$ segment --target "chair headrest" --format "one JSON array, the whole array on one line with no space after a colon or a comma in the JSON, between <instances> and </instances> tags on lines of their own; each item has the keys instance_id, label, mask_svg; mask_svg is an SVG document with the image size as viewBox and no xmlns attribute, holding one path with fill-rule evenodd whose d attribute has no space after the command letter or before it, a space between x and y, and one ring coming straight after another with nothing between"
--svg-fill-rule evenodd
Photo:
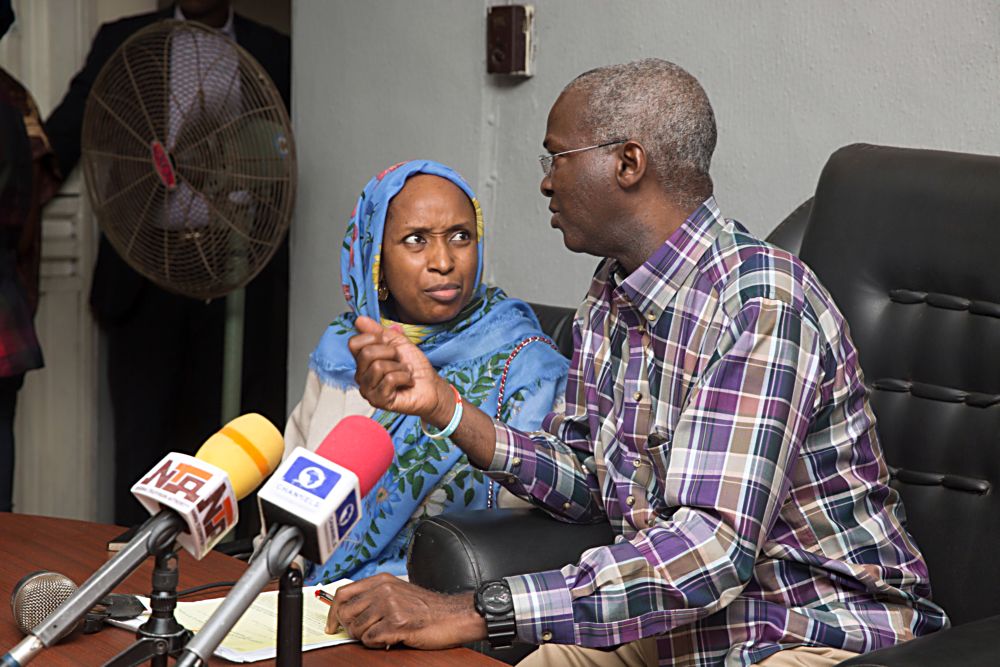
<instances>
[{"instance_id":1,"label":"chair headrest","mask_svg":"<svg viewBox=\"0 0 1000 667\"><path fill-rule=\"evenodd\" d=\"M834 282L849 281L856 290L860 281L879 291L900 288L937 292L1000 303L1000 280L983 280L984 276L997 275L997 251L1000 241L1000 157L939 151L857 144L838 149L829 159L820 177L800 255L817 272L836 297L840 287Z\"/></svg>"}]
</instances>

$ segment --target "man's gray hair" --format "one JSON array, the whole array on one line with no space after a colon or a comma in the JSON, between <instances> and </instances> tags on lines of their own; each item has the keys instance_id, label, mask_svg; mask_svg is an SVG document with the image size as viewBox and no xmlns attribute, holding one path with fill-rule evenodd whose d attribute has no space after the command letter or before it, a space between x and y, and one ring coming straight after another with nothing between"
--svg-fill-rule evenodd
<instances>
[{"instance_id":1,"label":"man's gray hair","mask_svg":"<svg viewBox=\"0 0 1000 667\"><path fill-rule=\"evenodd\" d=\"M709 169L717 138L717 130L713 111L705 91L696 79L681 67L662 59L648 58L632 62L602 67L583 73L566 86L566 90L579 90L587 95L585 119L594 132L594 141L609 141L615 139L633 139L643 145L660 183L685 203L699 203L713 192Z\"/></svg>"}]
</instances>

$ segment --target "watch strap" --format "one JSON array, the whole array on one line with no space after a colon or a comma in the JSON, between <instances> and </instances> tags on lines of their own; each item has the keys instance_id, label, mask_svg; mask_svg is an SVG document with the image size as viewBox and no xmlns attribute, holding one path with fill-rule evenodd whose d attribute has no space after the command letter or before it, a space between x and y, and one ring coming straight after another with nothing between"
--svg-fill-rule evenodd
<instances>
[{"instance_id":1,"label":"watch strap","mask_svg":"<svg viewBox=\"0 0 1000 667\"><path fill-rule=\"evenodd\" d=\"M485 590L492 586L501 585L509 590L509 585L502 579L483 583L477 590L475 596L475 603L476 609L483 617L486 623L488 640L492 649L499 649L508 648L512 646L516 637L516 625L512 603L507 613L495 614L487 611L481 603L481 596Z\"/></svg>"}]
</instances>

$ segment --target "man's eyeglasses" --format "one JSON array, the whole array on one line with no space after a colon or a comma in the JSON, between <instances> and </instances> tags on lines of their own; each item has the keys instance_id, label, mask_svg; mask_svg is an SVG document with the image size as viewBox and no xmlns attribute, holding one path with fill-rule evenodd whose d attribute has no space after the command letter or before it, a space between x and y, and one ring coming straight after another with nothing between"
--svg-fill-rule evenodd
<instances>
[{"instance_id":1,"label":"man's eyeglasses","mask_svg":"<svg viewBox=\"0 0 1000 667\"><path fill-rule=\"evenodd\" d=\"M601 148L626 142L628 139L617 139L611 141L591 146L563 151L556 153L551 153L540 155L539 160L544 175L549 176L553 165L554 159L559 156Z\"/></svg>"}]
</instances>

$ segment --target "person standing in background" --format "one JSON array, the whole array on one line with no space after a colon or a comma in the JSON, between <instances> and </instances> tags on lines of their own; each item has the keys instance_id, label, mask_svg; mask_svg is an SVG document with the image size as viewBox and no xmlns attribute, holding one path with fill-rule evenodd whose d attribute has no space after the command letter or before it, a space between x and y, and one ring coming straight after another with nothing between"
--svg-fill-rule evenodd
<instances>
[{"instance_id":1,"label":"person standing in background","mask_svg":"<svg viewBox=\"0 0 1000 667\"><path fill-rule=\"evenodd\" d=\"M33 324L39 296L40 228L40 212L43 204L55 194L60 179L54 155L42 126L35 101L21 83L0 68L0 511L8 512L13 510L13 483L15 458L14 421L17 394L23 383L25 372L43 367L42 351ZM0 37L6 34L15 20L10 0L0 0Z\"/></svg>"},{"instance_id":2,"label":"person standing in background","mask_svg":"<svg viewBox=\"0 0 1000 667\"><path fill-rule=\"evenodd\" d=\"M220 426L225 305L221 298L208 303L165 291L130 268L102 234L90 295L91 310L107 337L109 383L114 417L115 445L115 523L128 526L146 519L146 513L130 494L131 485L168 451L192 452ZM128 17L100 26L83 68L73 79L65 97L45 123L63 173L68 175L79 161L84 110L90 90L103 66L121 44L138 31L158 21L168 19L193 20L223 32L256 59L272 79L288 108L290 97L290 38L233 12L229 0L181 0L172 7L156 12ZM247 285L241 410L261 413L276 424L284 424L288 317L288 243L284 242L261 273ZM199 76L192 58L176 58L170 80Z\"/></svg>"}]
</instances>

